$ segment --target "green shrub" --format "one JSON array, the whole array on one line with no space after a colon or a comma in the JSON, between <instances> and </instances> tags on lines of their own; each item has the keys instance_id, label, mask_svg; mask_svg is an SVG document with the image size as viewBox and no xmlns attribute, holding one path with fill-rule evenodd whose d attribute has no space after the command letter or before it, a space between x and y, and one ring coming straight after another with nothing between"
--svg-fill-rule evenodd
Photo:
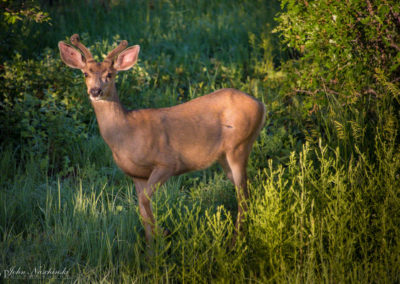
<instances>
[{"instance_id":1,"label":"green shrub","mask_svg":"<svg viewBox=\"0 0 400 284\"><path fill-rule=\"evenodd\" d=\"M373 138L377 133L377 126L387 120L393 121L396 129L398 125L400 105L398 96L399 92L398 83L400 76L400 46L400 25L399 21L400 5L398 1L379 1L360 0L348 2L344 1L304 1L284 0L280 3L284 10L278 17L279 25L277 29L286 44L295 51L296 57L285 64L284 68L288 80L284 93L292 111L290 115L296 117L298 122L305 125L304 132L309 141L316 142L321 134L334 147L339 144L347 158L356 151L354 145L358 145L364 151L373 148Z\"/></svg>"},{"instance_id":2,"label":"green shrub","mask_svg":"<svg viewBox=\"0 0 400 284\"><path fill-rule=\"evenodd\" d=\"M0 3L0 30L2 31L0 34L0 64L9 59L17 52L27 54L32 54L34 51L31 46L36 46L42 42L43 42L43 37L40 27L44 25L48 27L51 25L51 19L48 13L41 8L39 4L39 0L31 0L27 1L19 0L2 0Z\"/></svg>"},{"instance_id":3,"label":"green shrub","mask_svg":"<svg viewBox=\"0 0 400 284\"><path fill-rule=\"evenodd\" d=\"M88 101L83 94L82 79L63 65L53 51L47 50L42 55L40 60L23 59L18 53L11 62L5 62L0 77L1 100L0 115L0 127L4 144L12 145L28 155L38 156L38 159L43 159L41 164L44 168L49 166L57 171L70 166L71 153L78 150L75 146L87 136L87 124L90 120L91 113Z\"/></svg>"},{"instance_id":4,"label":"green shrub","mask_svg":"<svg viewBox=\"0 0 400 284\"><path fill-rule=\"evenodd\" d=\"M382 90L372 88L377 82L375 78L377 68L385 74L390 82L400 77L400 45L400 24L398 18L400 14L400 3L394 0L388 1L380 0L376 1L360 0L349 3L340 1L305 1L283 0L281 5L286 11L281 13L277 19L280 23L277 29L282 36L284 43L298 51L301 57L295 62L303 68L298 68L299 74L294 75L298 80L292 80L292 86L300 93L314 93L316 99L324 99L323 94L333 94L340 103L351 104L361 101L368 95L375 95Z\"/></svg>"}]
</instances>

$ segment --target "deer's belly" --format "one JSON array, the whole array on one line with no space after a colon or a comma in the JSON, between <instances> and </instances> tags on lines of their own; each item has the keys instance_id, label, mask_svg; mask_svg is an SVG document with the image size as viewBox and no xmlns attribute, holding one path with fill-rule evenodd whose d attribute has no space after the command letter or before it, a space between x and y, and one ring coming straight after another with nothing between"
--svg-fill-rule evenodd
<instances>
[{"instance_id":1,"label":"deer's belly","mask_svg":"<svg viewBox=\"0 0 400 284\"><path fill-rule=\"evenodd\" d=\"M129 176L134 178L134 177L146 179L149 177L152 171L152 167L151 166L141 165L130 159L126 157L120 156L117 154L113 154L113 156L114 160L117 165L123 172Z\"/></svg>"}]
</instances>

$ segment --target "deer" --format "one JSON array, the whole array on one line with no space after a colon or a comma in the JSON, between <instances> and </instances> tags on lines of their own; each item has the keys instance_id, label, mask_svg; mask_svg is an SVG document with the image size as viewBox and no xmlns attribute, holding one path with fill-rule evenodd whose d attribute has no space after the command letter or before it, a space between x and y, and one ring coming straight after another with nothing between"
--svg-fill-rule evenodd
<instances>
[{"instance_id":1,"label":"deer","mask_svg":"<svg viewBox=\"0 0 400 284\"><path fill-rule=\"evenodd\" d=\"M170 178L188 172L206 169L216 162L220 164L227 177L235 187L238 206L238 211L235 226L235 237L241 228L248 205L247 164L252 147L264 125L266 109L263 103L248 94L232 88L225 88L171 107L127 110L120 102L116 87L116 72L128 70L136 64L140 49L139 45L129 46L127 40L122 40L116 48L109 52L103 62L96 62L88 48L81 43L79 35L75 34L70 37L71 46L63 41L58 42L61 59L69 67L82 70L84 76L88 95L96 116L100 134L111 150L116 165L127 175L133 179L139 207L139 212L145 235L146 243L151 244L156 234L168 235L170 231L157 228L151 205L151 198L155 191Z\"/></svg>"}]
</instances>

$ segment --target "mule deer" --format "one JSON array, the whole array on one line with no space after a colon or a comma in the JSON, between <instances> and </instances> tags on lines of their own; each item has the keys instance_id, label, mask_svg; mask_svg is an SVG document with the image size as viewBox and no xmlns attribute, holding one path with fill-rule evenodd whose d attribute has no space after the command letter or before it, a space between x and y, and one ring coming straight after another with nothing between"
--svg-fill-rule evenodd
<instances>
[{"instance_id":1,"label":"mule deer","mask_svg":"<svg viewBox=\"0 0 400 284\"><path fill-rule=\"evenodd\" d=\"M216 161L220 163L227 176L236 188L238 203L238 213L236 223L236 232L239 231L247 205L248 195L246 169L249 155L253 144L263 126L265 114L265 106L253 97L234 89L222 89L173 107L154 109L126 110L120 103L115 84L116 72L130 69L137 61L140 47L137 45L127 48L127 41L123 41L107 55L103 62L96 62L89 50L80 42L78 34L71 36L71 43L81 50L83 55L72 46L61 41L58 45L63 62L70 67L80 69L84 74L88 94L96 115L101 135L110 148L116 163L123 172L133 178L138 199L140 213L145 230L146 239L149 244L157 230L151 207L151 198L156 188L173 176L187 172L206 168Z\"/></svg>"}]
</instances>

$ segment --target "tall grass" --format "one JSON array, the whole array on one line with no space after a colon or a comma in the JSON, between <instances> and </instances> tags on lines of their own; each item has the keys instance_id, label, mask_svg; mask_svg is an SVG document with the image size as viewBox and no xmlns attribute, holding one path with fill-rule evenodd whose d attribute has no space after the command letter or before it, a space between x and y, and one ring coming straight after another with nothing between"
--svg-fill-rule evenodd
<instances>
[{"instance_id":1,"label":"tall grass","mask_svg":"<svg viewBox=\"0 0 400 284\"><path fill-rule=\"evenodd\" d=\"M320 138L315 144L304 142L296 129L291 129L285 106L277 91L284 75L276 71L276 65L282 57L276 38L270 35L274 15L280 6L274 1L152 1L110 1L110 7L87 6L78 1L61 1L48 11L53 19L53 28L44 30L46 37L40 44L55 47L57 41L78 32L98 58L109 50L116 39L128 39L130 43L143 45L139 63L133 71L120 74L118 80L119 93L125 105L131 108L170 106L222 87L234 87L250 93L268 105L267 123L254 147L249 163L249 185L251 196L244 232L234 247L230 246L237 209L234 187L218 167L173 178L156 192L152 204L157 222L171 231L170 237L156 237L152 255L148 253L138 212L133 183L114 165L110 151L100 137L94 120L89 121L87 138L67 150L70 162L58 172L38 152L16 149L3 144L0 150L0 277L9 281L16 278L27 279L28 275L4 278L12 269L29 272L36 270L67 270L61 277L30 274L40 279L82 283L93 282L184 283L207 282L400 282L400 157L394 131L384 131L369 142L377 160L373 160L361 150L355 155L345 158L338 148L333 148ZM84 96L84 85L68 87L72 96ZM76 77L72 71L65 71L72 78ZM391 126L382 122L383 130Z\"/></svg>"},{"instance_id":2,"label":"tall grass","mask_svg":"<svg viewBox=\"0 0 400 284\"><path fill-rule=\"evenodd\" d=\"M399 282L399 221L399 156L376 141L377 150L382 156L378 167L371 166L364 156L344 163L340 158L340 153L331 151L321 144L318 149L311 149L307 143L299 154L292 152L287 167L274 167L271 160L267 168L260 169L250 182L251 200L246 232L233 249L229 244L234 230L235 202L233 188L218 171L207 180L201 181L186 176L174 179L161 188L153 199L153 206L158 223L170 229L172 233L168 238L157 238L153 256L148 255L139 218L132 184L112 164L107 166L93 153L88 164L73 177L44 179L34 160L27 161L26 167L7 182L2 180L1 210L0 216L2 233L1 252L2 270L17 267L29 271L38 266L49 269L67 268L69 277L80 282L92 281L185 282L234 281L321 282ZM3 151L3 160L8 166L15 165L11 151ZM90 146L106 152L102 144L93 140Z\"/></svg>"}]
</instances>

